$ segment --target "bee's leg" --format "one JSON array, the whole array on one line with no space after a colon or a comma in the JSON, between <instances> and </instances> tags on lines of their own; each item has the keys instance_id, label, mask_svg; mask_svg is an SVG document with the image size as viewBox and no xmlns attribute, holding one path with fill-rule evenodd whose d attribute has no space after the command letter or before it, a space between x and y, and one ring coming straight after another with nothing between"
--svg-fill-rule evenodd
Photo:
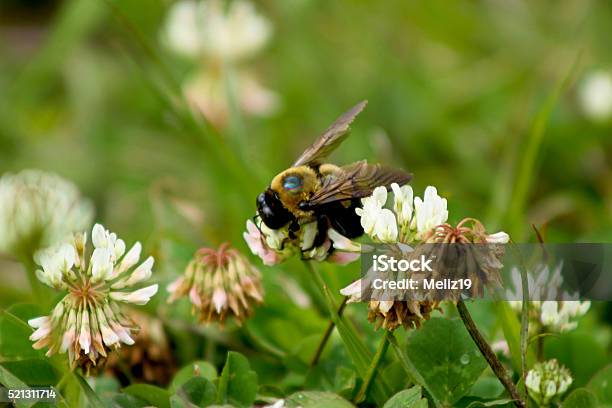
<instances>
[{"instance_id":1,"label":"bee's leg","mask_svg":"<svg viewBox=\"0 0 612 408\"><path fill-rule=\"evenodd\" d=\"M317 220L317 233L313 242L313 248L321 246L325 241L327 237L327 232L329 228L329 219L325 216L320 216Z\"/></svg>"},{"instance_id":2,"label":"bee's leg","mask_svg":"<svg viewBox=\"0 0 612 408\"><path fill-rule=\"evenodd\" d=\"M299 231L300 227L299 222L298 224L297 219L294 219L291 223L288 228L288 233L289 237L291 240L295 240L297 238L296 233Z\"/></svg>"}]
</instances>

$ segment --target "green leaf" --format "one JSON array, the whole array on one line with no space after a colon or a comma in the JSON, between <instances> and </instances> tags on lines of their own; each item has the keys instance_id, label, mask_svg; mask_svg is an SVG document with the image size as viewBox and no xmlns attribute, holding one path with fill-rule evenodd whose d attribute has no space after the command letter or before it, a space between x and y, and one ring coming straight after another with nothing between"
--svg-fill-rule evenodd
<instances>
[{"instance_id":1,"label":"green leaf","mask_svg":"<svg viewBox=\"0 0 612 408\"><path fill-rule=\"evenodd\" d=\"M338 394L345 398L350 399L356 390L357 380L357 376L355 370L351 368L337 364L329 364L330 360L326 359L310 369L306 377L304 388L321 390L333 392Z\"/></svg>"},{"instance_id":2,"label":"green leaf","mask_svg":"<svg viewBox=\"0 0 612 408\"><path fill-rule=\"evenodd\" d=\"M286 398L284 408L318 408L322 407L329 408L354 408L355 406L348 401L339 396L339 395L327 392L311 391L302 391L293 394Z\"/></svg>"},{"instance_id":3,"label":"green leaf","mask_svg":"<svg viewBox=\"0 0 612 408\"><path fill-rule=\"evenodd\" d=\"M462 323L459 319L432 318L423 325L421 329L413 332L408 336L407 345L407 354L411 356L412 362L427 384L427 388L442 405L450 406L468 392L487 365Z\"/></svg>"},{"instance_id":4,"label":"green leaf","mask_svg":"<svg viewBox=\"0 0 612 408\"><path fill-rule=\"evenodd\" d=\"M393 361L384 368L383 372L386 379L388 379L389 384L394 394L409 387L415 384L412 381L406 374L406 372L400 361Z\"/></svg>"},{"instance_id":5,"label":"green leaf","mask_svg":"<svg viewBox=\"0 0 612 408\"><path fill-rule=\"evenodd\" d=\"M382 408L414 408L423 406L427 408L427 400L421 397L421 386L415 386L413 387L399 392L390 398L385 404Z\"/></svg>"},{"instance_id":6,"label":"green leaf","mask_svg":"<svg viewBox=\"0 0 612 408\"><path fill-rule=\"evenodd\" d=\"M24 383L5 368L0 365L0 384L7 388L27 388L27 385ZM35 404L23 401L17 401L16 406L20 408L23 407L29 407Z\"/></svg>"},{"instance_id":7,"label":"green leaf","mask_svg":"<svg viewBox=\"0 0 612 408\"><path fill-rule=\"evenodd\" d=\"M257 390L257 374L251 370L248 360L242 355L236 352L228 352L226 363L218 380L217 387L217 404L229 403L241 407L249 407L255 399Z\"/></svg>"},{"instance_id":8,"label":"green leaf","mask_svg":"<svg viewBox=\"0 0 612 408\"><path fill-rule=\"evenodd\" d=\"M3 362L1 365L29 386L52 386L56 384L59 378L55 370L49 362L50 361L39 359L27 359L29 360L9 361Z\"/></svg>"},{"instance_id":9,"label":"green leaf","mask_svg":"<svg viewBox=\"0 0 612 408\"><path fill-rule=\"evenodd\" d=\"M468 395L478 397L485 399L491 399L499 397L504 391L504 386L500 383L499 379L493 376L481 376L472 387Z\"/></svg>"},{"instance_id":10,"label":"green leaf","mask_svg":"<svg viewBox=\"0 0 612 408\"><path fill-rule=\"evenodd\" d=\"M516 314L512 309L507 302L499 301L501 302L496 302L497 308L497 313L501 324L505 339L508 344L511 356L512 367L517 372L521 372L521 354L520 339L521 327L520 322ZM527 352L526 363L527 367L532 367L536 360L535 355L532 349L528 349Z\"/></svg>"},{"instance_id":11,"label":"green leaf","mask_svg":"<svg viewBox=\"0 0 612 408\"><path fill-rule=\"evenodd\" d=\"M558 337L548 337L544 345L544 353L547 359L556 358L563 365L569 369L574 379L573 385L576 387L581 387L585 385L598 370L604 367L609 360L606 356L606 353L602 346L588 334L572 332Z\"/></svg>"},{"instance_id":12,"label":"green leaf","mask_svg":"<svg viewBox=\"0 0 612 408\"><path fill-rule=\"evenodd\" d=\"M170 398L170 407L173 408L192 408L196 407L196 406L188 402L187 402L182 398L177 395L172 395Z\"/></svg>"},{"instance_id":13,"label":"green leaf","mask_svg":"<svg viewBox=\"0 0 612 408\"><path fill-rule=\"evenodd\" d=\"M338 316L335 303L329 290L325 285L324 292L329 312L351 359L355 365L360 376L364 378L368 370L370 362L374 356L363 342L362 342L355 329L349 322L342 317ZM382 376L377 375L373 380L371 390L371 394L378 405L382 405L390 393L390 388L382 378Z\"/></svg>"},{"instance_id":14,"label":"green leaf","mask_svg":"<svg viewBox=\"0 0 612 408\"><path fill-rule=\"evenodd\" d=\"M131 395L159 408L170 408L170 393L162 388L148 384L135 384L127 387L122 390L125 393Z\"/></svg>"},{"instance_id":15,"label":"green leaf","mask_svg":"<svg viewBox=\"0 0 612 408\"><path fill-rule=\"evenodd\" d=\"M598 405L597 397L593 393L588 390L584 388L578 388L566 397L562 404L562 408L596 408L600 405Z\"/></svg>"},{"instance_id":16,"label":"green leaf","mask_svg":"<svg viewBox=\"0 0 612 408\"><path fill-rule=\"evenodd\" d=\"M138 398L128 394L116 394L112 399L112 407L125 408L144 408L150 406L148 403Z\"/></svg>"},{"instance_id":17,"label":"green leaf","mask_svg":"<svg viewBox=\"0 0 612 408\"><path fill-rule=\"evenodd\" d=\"M16 304L0 313L0 356L5 359L22 358L32 358L44 356L44 352L40 350L34 350L32 347L33 342L29 340L29 336L33 333L33 329L27 324L27 320L43 315L40 309L37 305L27 304Z\"/></svg>"},{"instance_id":18,"label":"green leaf","mask_svg":"<svg viewBox=\"0 0 612 408\"><path fill-rule=\"evenodd\" d=\"M78 373L74 373L74 378L76 378L78 384L82 392L82 394L87 402L87 407L98 408L104 408L104 404L100 398L93 390L90 386L88 382Z\"/></svg>"},{"instance_id":19,"label":"green leaf","mask_svg":"<svg viewBox=\"0 0 612 408\"><path fill-rule=\"evenodd\" d=\"M218 376L216 369L212 364L206 361L194 361L181 368L175 375L168 389L171 394L173 394L184 384L192 378L199 376L207 379L213 382Z\"/></svg>"},{"instance_id":20,"label":"green leaf","mask_svg":"<svg viewBox=\"0 0 612 408\"><path fill-rule=\"evenodd\" d=\"M534 179L533 175L538 173L538 161L539 153L549 121L549 119L561 97L565 93L578 66L579 66L580 54L577 54L572 64L567 68L565 73L557 82L536 114L531 128L528 137L522 141L525 145L525 149L520 156L520 160L517 164L516 176L508 208L507 218L504 222L511 227L510 234L515 239L521 239L524 231L525 222L521 222L525 216L525 208L529 199L530 188L534 183Z\"/></svg>"},{"instance_id":21,"label":"green leaf","mask_svg":"<svg viewBox=\"0 0 612 408\"><path fill-rule=\"evenodd\" d=\"M468 407L466 408L472 408L495 407L514 407L514 404L513 404L511 399L499 399L497 400L489 401L483 402L485 401L475 401L466 406Z\"/></svg>"},{"instance_id":22,"label":"green leaf","mask_svg":"<svg viewBox=\"0 0 612 408\"><path fill-rule=\"evenodd\" d=\"M208 379L201 377L193 377L181 386L177 391L176 395L171 400L171 407L178 403L177 396L186 406L205 407L212 405L216 399L216 391L215 387Z\"/></svg>"},{"instance_id":23,"label":"green leaf","mask_svg":"<svg viewBox=\"0 0 612 408\"><path fill-rule=\"evenodd\" d=\"M595 394L600 404L612 407L612 365L608 365L597 373L593 377L588 383L587 388Z\"/></svg>"}]
</instances>

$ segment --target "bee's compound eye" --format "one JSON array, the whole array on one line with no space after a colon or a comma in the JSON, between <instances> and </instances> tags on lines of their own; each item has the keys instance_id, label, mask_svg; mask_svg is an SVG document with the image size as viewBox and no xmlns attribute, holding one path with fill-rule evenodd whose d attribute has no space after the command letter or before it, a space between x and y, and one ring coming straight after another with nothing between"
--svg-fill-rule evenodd
<instances>
[{"instance_id":1,"label":"bee's compound eye","mask_svg":"<svg viewBox=\"0 0 612 408\"><path fill-rule=\"evenodd\" d=\"M301 177L297 176L287 176L283 181L283 188L291 192L299 191L302 187L303 185L303 181Z\"/></svg>"}]
</instances>

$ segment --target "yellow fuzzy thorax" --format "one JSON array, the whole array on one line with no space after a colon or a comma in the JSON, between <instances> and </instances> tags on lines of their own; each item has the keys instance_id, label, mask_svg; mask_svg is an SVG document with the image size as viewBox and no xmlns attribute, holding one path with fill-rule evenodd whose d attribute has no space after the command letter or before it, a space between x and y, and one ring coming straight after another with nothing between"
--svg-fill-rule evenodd
<instances>
[{"instance_id":1,"label":"yellow fuzzy thorax","mask_svg":"<svg viewBox=\"0 0 612 408\"><path fill-rule=\"evenodd\" d=\"M278 193L279 197L285 208L298 218L307 218L312 216L312 211L303 211L298 208L299 203L303 201L307 201L320 186L319 178L315 170L308 166L300 166L290 168L280 173L272 179L271 189ZM301 188L291 191L284 188L283 183L285 179L290 176L297 176L301 178L303 183Z\"/></svg>"}]
</instances>

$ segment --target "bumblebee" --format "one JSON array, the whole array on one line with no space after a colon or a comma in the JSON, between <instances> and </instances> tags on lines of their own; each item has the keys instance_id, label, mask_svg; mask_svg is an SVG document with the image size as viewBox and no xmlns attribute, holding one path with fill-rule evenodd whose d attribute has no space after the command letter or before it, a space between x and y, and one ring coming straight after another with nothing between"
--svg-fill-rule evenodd
<instances>
[{"instance_id":1,"label":"bumblebee","mask_svg":"<svg viewBox=\"0 0 612 408\"><path fill-rule=\"evenodd\" d=\"M388 189L393 182L402 185L410 182L412 175L402 170L389 168L378 164L369 164L364 160L340 167L336 165L321 162L347 138L351 124L355 118L366 106L367 101L362 101L341 116L302 153L292 166L275 176L269 186L256 199L258 214L264 224L271 229L277 230L288 226L289 236L293 240L302 225L317 221L317 233L311 247L317 247L323 244L327 236L327 231L332 227L347 238L357 238L364 233L355 209L362 206L360 198L369 196L375 187L384 186Z\"/></svg>"}]
</instances>

